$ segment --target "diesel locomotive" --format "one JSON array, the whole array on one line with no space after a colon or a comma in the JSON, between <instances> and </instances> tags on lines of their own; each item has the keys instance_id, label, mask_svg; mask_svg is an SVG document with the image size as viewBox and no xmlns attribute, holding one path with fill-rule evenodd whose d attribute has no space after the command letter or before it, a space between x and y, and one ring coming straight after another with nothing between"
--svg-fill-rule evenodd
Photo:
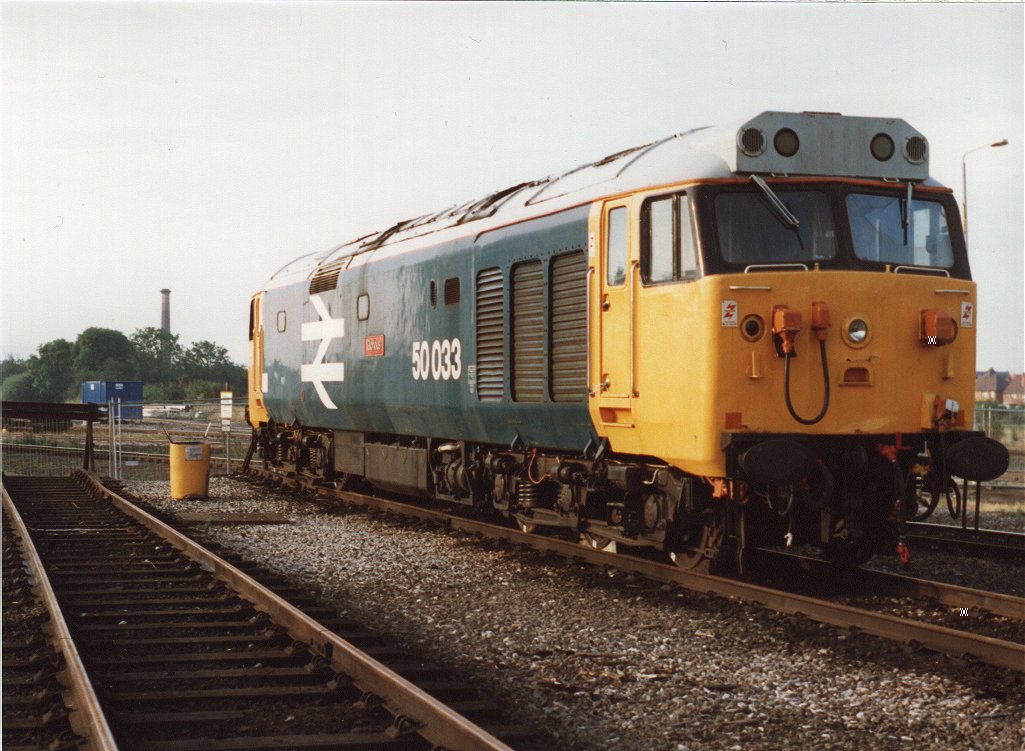
<instances>
[{"instance_id":1,"label":"diesel locomotive","mask_svg":"<svg viewBox=\"0 0 1025 751\"><path fill-rule=\"evenodd\" d=\"M685 567L705 567L761 544L815 544L836 560L855 562L878 550L903 551L901 527L914 513L923 487L943 488L952 476L988 480L1006 470L1006 450L972 430L976 327L979 311L953 192L929 178L927 138L900 119L766 111L739 126L700 128L619 152L560 174L519 184L477 200L411 219L284 266L251 299L248 415L264 470L338 488L357 480L381 489L502 515L525 530L560 529L595 547L649 548Z\"/></svg>"}]
</instances>

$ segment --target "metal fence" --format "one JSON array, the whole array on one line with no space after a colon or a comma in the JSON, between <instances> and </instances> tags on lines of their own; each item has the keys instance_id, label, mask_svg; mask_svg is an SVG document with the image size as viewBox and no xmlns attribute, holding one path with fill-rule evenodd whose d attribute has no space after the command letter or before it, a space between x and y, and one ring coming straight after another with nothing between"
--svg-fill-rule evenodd
<instances>
[{"instance_id":1,"label":"metal fence","mask_svg":"<svg viewBox=\"0 0 1025 751\"><path fill-rule=\"evenodd\" d=\"M39 418L26 423L14 422L5 425L0 443L0 455L2 459L2 469L5 474L47 476L64 476L84 465L86 449L85 424L79 421L69 426L65 420Z\"/></svg>"},{"instance_id":2,"label":"metal fence","mask_svg":"<svg viewBox=\"0 0 1025 751\"><path fill-rule=\"evenodd\" d=\"M0 402L0 417L3 421L0 436L0 469L10 474L65 475L78 467L89 466L95 441L95 424L101 417L98 405Z\"/></svg>"},{"instance_id":3,"label":"metal fence","mask_svg":"<svg viewBox=\"0 0 1025 751\"><path fill-rule=\"evenodd\" d=\"M136 480L168 479L168 446L171 441L209 443L211 448L211 475L228 475L239 469L250 442L251 429L244 419L245 399L235 399L230 402L230 417L222 418L222 402L218 400L195 401L187 403L142 403L141 420L110 420L106 428L108 445L97 439L97 471L116 479Z\"/></svg>"},{"instance_id":4,"label":"metal fence","mask_svg":"<svg viewBox=\"0 0 1025 751\"><path fill-rule=\"evenodd\" d=\"M170 441L208 443L211 447L211 475L226 475L239 470L250 443L251 429L244 419L245 399L238 398L224 404L226 417L222 418L222 402L218 400L195 401L187 403L122 403L110 405L105 412L109 412L93 429L92 469L102 476L124 480L167 480L169 476L169 445ZM0 463L5 474L59 476L68 474L85 463L87 422L56 416L42 416L27 418L4 416L0 446ZM134 419L124 419L118 415L132 415Z\"/></svg>"},{"instance_id":5,"label":"metal fence","mask_svg":"<svg viewBox=\"0 0 1025 751\"><path fill-rule=\"evenodd\" d=\"M168 442L205 442L211 445L211 474L227 475L239 469L249 447L251 431L244 418L245 401L242 397L226 402L214 399L184 403L125 403L110 405L111 417L93 428L93 468L98 474L115 479L132 480L167 480L169 475ZM88 439L88 420L79 419L83 405L39 405L62 408L29 412L8 410L3 417L3 430L0 436L0 465L5 473L58 476L68 474L84 464ZM979 407L975 413L975 429L1004 444L1009 450L1011 462L1007 473L992 484L1015 486L1025 485L1025 409ZM133 419L119 419L119 415L132 415Z\"/></svg>"}]
</instances>

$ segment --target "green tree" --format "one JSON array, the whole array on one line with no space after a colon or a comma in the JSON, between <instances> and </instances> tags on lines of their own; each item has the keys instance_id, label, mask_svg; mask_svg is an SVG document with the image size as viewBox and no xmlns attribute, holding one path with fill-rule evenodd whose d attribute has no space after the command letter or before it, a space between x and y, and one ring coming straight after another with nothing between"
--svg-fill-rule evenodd
<instances>
[{"instance_id":1,"label":"green tree","mask_svg":"<svg viewBox=\"0 0 1025 751\"><path fill-rule=\"evenodd\" d=\"M124 380L137 378L137 371L134 346L123 333L110 329L91 327L83 331L76 340L73 367L76 380L80 381L93 380Z\"/></svg>"},{"instance_id":2,"label":"green tree","mask_svg":"<svg viewBox=\"0 0 1025 751\"><path fill-rule=\"evenodd\" d=\"M61 401L67 397L76 383L74 372L75 345L64 339L56 339L39 346L36 353L28 359L27 370L31 378L35 398L42 401Z\"/></svg>"},{"instance_id":3,"label":"green tree","mask_svg":"<svg viewBox=\"0 0 1025 751\"><path fill-rule=\"evenodd\" d=\"M218 398L220 392L224 387L225 383L207 380L190 380L183 383L184 399L190 401L198 401Z\"/></svg>"},{"instance_id":4,"label":"green tree","mask_svg":"<svg viewBox=\"0 0 1025 751\"><path fill-rule=\"evenodd\" d=\"M0 386L0 399L14 401L39 401L39 395L33 384L31 375L27 372L22 372L10 376L6 376Z\"/></svg>"},{"instance_id":5,"label":"green tree","mask_svg":"<svg viewBox=\"0 0 1025 751\"><path fill-rule=\"evenodd\" d=\"M180 377L183 350L179 342L179 337L156 327L146 327L136 330L132 335L130 341L134 348L136 361L140 378L148 385L174 381Z\"/></svg>"},{"instance_id":6,"label":"green tree","mask_svg":"<svg viewBox=\"0 0 1025 751\"><path fill-rule=\"evenodd\" d=\"M232 362L228 356L228 349L210 341L198 341L186 350L182 363L187 377L191 382L186 385L191 399L200 399L201 390L206 398L216 397L218 391L227 385L234 392L240 394L246 392L246 369Z\"/></svg>"},{"instance_id":7,"label":"green tree","mask_svg":"<svg viewBox=\"0 0 1025 751\"><path fill-rule=\"evenodd\" d=\"M180 401L186 399L186 393L181 381L162 381L158 382L145 382L145 399L148 401Z\"/></svg>"},{"instance_id":8,"label":"green tree","mask_svg":"<svg viewBox=\"0 0 1025 751\"><path fill-rule=\"evenodd\" d=\"M183 367L186 377L196 379L211 378L216 379L221 372L232 365L227 355L227 349L212 342L204 340L195 343L183 353Z\"/></svg>"},{"instance_id":9,"label":"green tree","mask_svg":"<svg viewBox=\"0 0 1025 751\"><path fill-rule=\"evenodd\" d=\"M5 399L28 401L50 401L77 400L81 381L142 379L145 383L147 400L172 400L214 398L226 384L239 396L245 396L247 384L246 370L229 359L227 349L210 341L200 341L183 350L178 337L153 327L137 329L130 338L115 330L93 327L83 331L73 344L61 338L40 345L35 354L23 361L10 355L0 363L0 383Z\"/></svg>"},{"instance_id":10,"label":"green tree","mask_svg":"<svg viewBox=\"0 0 1025 751\"><path fill-rule=\"evenodd\" d=\"M0 384L4 383L8 378L27 372L28 367L27 360L26 360L9 355L0 362Z\"/></svg>"}]
</instances>

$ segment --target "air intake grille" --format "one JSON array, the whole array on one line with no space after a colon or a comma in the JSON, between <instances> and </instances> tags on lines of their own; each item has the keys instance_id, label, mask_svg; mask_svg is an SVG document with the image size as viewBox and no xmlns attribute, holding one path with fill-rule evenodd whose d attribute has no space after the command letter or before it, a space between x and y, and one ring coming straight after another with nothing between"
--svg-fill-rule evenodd
<instances>
[{"instance_id":1,"label":"air intake grille","mask_svg":"<svg viewBox=\"0 0 1025 751\"><path fill-rule=\"evenodd\" d=\"M505 333L504 328L504 293L502 273L501 269L493 268L479 272L476 284L476 356L477 392L480 400L491 401L502 399L504 392Z\"/></svg>"},{"instance_id":2,"label":"air intake grille","mask_svg":"<svg viewBox=\"0 0 1025 751\"><path fill-rule=\"evenodd\" d=\"M540 260L517 264L512 271L512 311L513 321L512 382L513 400L521 402L540 402L545 394L545 370L544 279L543 268Z\"/></svg>"},{"instance_id":3,"label":"air intake grille","mask_svg":"<svg viewBox=\"0 0 1025 751\"><path fill-rule=\"evenodd\" d=\"M340 272L343 267L349 260L349 258L344 258L332 262L317 269L312 278L310 283L309 294L317 294L336 289Z\"/></svg>"},{"instance_id":4,"label":"air intake grille","mask_svg":"<svg viewBox=\"0 0 1025 751\"><path fill-rule=\"evenodd\" d=\"M454 305L459 303L460 297L460 283L458 277L453 277L445 280L444 287L444 299L445 305Z\"/></svg>"},{"instance_id":5,"label":"air intake grille","mask_svg":"<svg viewBox=\"0 0 1025 751\"><path fill-rule=\"evenodd\" d=\"M553 260L551 270L551 327L550 335L551 357L551 389L553 401L560 402L580 401L586 398L587 390L587 267L584 253L580 251L559 256Z\"/></svg>"}]
</instances>

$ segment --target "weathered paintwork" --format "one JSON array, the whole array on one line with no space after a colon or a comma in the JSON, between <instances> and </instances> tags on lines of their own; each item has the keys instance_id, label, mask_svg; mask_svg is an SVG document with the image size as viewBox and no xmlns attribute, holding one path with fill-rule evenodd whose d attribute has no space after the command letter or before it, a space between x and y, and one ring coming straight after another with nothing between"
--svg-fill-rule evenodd
<instances>
[{"instance_id":1,"label":"weathered paintwork","mask_svg":"<svg viewBox=\"0 0 1025 751\"><path fill-rule=\"evenodd\" d=\"M541 259L545 264L558 254L586 248L587 209L576 209L449 242L414 253L376 258L374 252L366 253L339 276L337 288L316 295L336 328L345 334L330 339L321 362L328 365L344 364L344 380L324 382L327 399L322 399L314 382L302 379L301 365L315 363L323 338L304 341L303 327L323 321L305 278L266 290L261 301L264 328L263 357L268 389L263 396L269 416L278 422L365 432L450 437L502 445L519 444L580 452L594 438L583 392L579 403L553 403L549 397L537 403L517 403L510 398L509 369L505 372L505 395L500 401L479 401L473 376L476 360L474 288L478 270L499 267L507 280L511 267L521 260ZM448 342L448 361L425 379L414 377L414 343ZM444 300L444 281L459 278L460 302L449 305ZM369 315L362 321L357 314L360 295L368 295ZM431 305L431 283L436 284L436 303ZM284 314L284 332L277 329L280 314Z\"/></svg>"}]
</instances>

